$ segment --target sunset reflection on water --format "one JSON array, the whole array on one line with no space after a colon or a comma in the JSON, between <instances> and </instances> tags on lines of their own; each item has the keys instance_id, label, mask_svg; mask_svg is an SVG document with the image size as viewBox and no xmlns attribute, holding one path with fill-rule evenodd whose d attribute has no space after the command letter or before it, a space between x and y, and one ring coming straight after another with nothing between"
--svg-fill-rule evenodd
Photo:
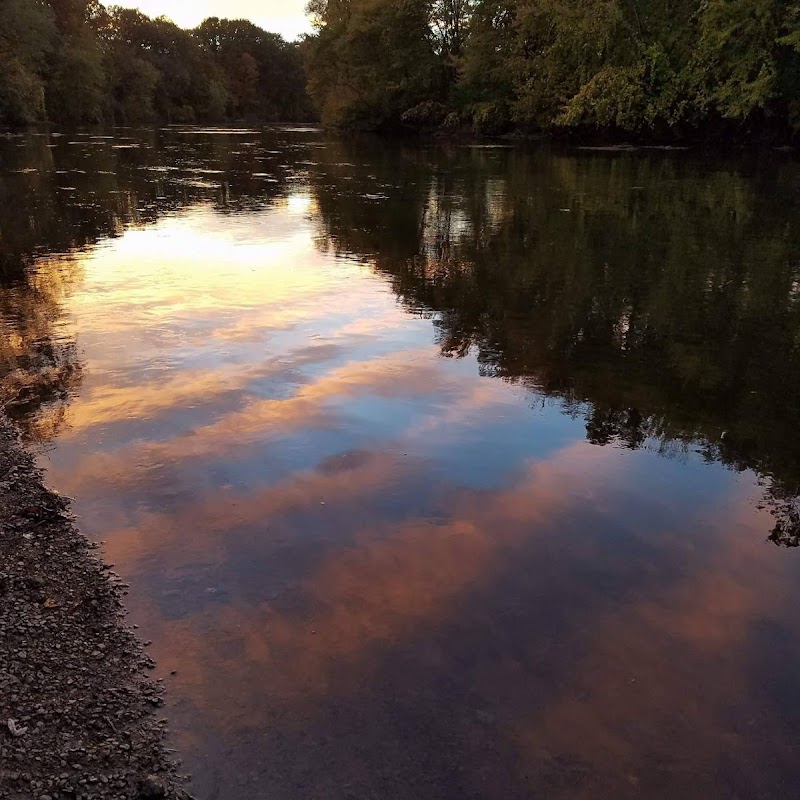
<instances>
[{"instance_id":1,"label":"sunset reflection on water","mask_svg":"<svg viewBox=\"0 0 800 800\"><path fill-rule=\"evenodd\" d=\"M374 798L404 800L427 798L786 797L795 778L799 696L786 664L800 665L800 640L793 612L800 597L796 560L763 540L772 523L752 471L731 472L693 447L628 447L590 443L580 399L537 390L537 382L495 375L476 346L448 352L443 313L408 300L403 273L391 281L369 252L351 252L320 220L325 190L300 179L266 205L225 212L197 201L63 257L54 254L38 260L39 300L53 343L72 348L80 377L67 386L55 420L37 436L51 485L74 498L81 525L130 584L129 607L169 687L167 717L199 798ZM498 202L504 183L496 179L483 196L490 230L514 216ZM442 294L461 264L443 259L427 285ZM442 246L435 222L424 221L431 252ZM26 344L7 340L8 360L21 359ZM468 224L464 215L448 231L454 238Z\"/></svg>"}]
</instances>

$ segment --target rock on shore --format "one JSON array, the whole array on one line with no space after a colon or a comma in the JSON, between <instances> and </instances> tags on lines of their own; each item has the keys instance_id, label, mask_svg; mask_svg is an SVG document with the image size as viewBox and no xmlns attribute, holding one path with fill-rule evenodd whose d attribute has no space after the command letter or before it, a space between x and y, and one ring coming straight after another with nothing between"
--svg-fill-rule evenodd
<instances>
[{"instance_id":1,"label":"rock on shore","mask_svg":"<svg viewBox=\"0 0 800 800\"><path fill-rule=\"evenodd\" d=\"M160 686L148 675L154 664L124 624L121 597L123 586L112 576L71 520L68 502L46 488L31 456L22 448L11 425L0 418L0 682L0 800L60 800L188 798L164 743L164 721L157 719L157 708L162 704Z\"/></svg>"}]
</instances>

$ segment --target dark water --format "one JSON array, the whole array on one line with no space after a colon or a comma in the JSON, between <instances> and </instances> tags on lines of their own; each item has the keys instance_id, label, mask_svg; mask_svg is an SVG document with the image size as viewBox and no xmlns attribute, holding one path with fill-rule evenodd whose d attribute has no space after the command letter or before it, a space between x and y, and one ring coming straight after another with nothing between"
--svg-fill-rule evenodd
<instances>
[{"instance_id":1,"label":"dark water","mask_svg":"<svg viewBox=\"0 0 800 800\"><path fill-rule=\"evenodd\" d=\"M682 152L433 147L328 139L316 130L117 132L112 138L24 136L0 139L0 395L48 467L50 484L74 498L83 526L131 585L130 614L151 646L170 691L167 714L199 799L436 800L542 798L794 798L800 784L800 560L800 315L800 163L781 153L725 159Z\"/></svg>"}]
</instances>

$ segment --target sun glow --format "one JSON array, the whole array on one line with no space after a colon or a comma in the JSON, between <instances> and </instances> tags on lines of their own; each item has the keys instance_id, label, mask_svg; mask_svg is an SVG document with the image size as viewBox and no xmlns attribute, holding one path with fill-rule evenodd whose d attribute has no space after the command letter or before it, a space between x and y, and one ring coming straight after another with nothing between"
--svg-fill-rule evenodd
<instances>
[{"instance_id":1,"label":"sun glow","mask_svg":"<svg viewBox=\"0 0 800 800\"><path fill-rule=\"evenodd\" d=\"M150 17L166 16L182 27L193 28L205 19L213 16L232 19L248 19L268 31L280 34L289 41L311 31L311 26L305 14L305 0L229 0L223 3L218 0L194 0L190 3L183 0L120 0L116 2L106 4L138 9Z\"/></svg>"}]
</instances>

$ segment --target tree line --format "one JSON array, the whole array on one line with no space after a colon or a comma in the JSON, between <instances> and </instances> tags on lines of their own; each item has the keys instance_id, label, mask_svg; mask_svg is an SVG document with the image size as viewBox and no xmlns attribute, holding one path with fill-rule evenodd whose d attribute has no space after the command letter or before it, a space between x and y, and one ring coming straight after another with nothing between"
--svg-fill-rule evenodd
<instances>
[{"instance_id":1,"label":"tree line","mask_svg":"<svg viewBox=\"0 0 800 800\"><path fill-rule=\"evenodd\" d=\"M136 124L157 121L172 123L219 122L227 119L296 120L314 116L306 91L301 55L298 46L245 20L207 19L194 30L183 30L165 17L152 19L135 10L104 6L97 0L0 0L0 124L21 125L47 121L65 125Z\"/></svg>"},{"instance_id":2,"label":"tree line","mask_svg":"<svg viewBox=\"0 0 800 800\"><path fill-rule=\"evenodd\" d=\"M307 67L310 91L326 123L343 127L472 129L485 134L509 131L576 130L677 137L713 133L793 137L800 126L800 2L796 0L311 0L308 9L317 31L308 43Z\"/></svg>"},{"instance_id":3,"label":"tree line","mask_svg":"<svg viewBox=\"0 0 800 800\"><path fill-rule=\"evenodd\" d=\"M800 0L311 0L308 9L316 32L299 43L289 43L245 20L207 19L194 30L183 30L165 17L152 19L135 10L105 6L96 0L0 0L0 124L19 125L45 121L66 125L295 120L315 118L335 127L391 130L410 129L477 132L591 131L673 138L730 134L790 140L800 132Z\"/></svg>"}]
</instances>

